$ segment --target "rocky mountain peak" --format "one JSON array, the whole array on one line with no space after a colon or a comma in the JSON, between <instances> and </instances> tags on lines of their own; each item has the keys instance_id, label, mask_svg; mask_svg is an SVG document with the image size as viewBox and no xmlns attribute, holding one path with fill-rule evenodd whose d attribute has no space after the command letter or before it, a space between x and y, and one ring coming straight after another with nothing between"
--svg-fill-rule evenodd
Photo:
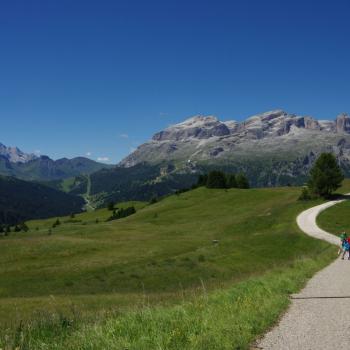
<instances>
[{"instance_id":1,"label":"rocky mountain peak","mask_svg":"<svg viewBox=\"0 0 350 350\"><path fill-rule=\"evenodd\" d=\"M287 148L286 144L295 145L304 143L315 149L322 147L326 140L337 139L344 134L350 134L350 117L347 113L339 115L335 121L323 120L318 120L310 116L302 116L288 113L280 108L263 113L254 115L245 120L238 122L233 120L227 121L221 121L213 116L196 115L180 123L171 126L155 134L152 140L138 147L137 150L120 162L120 166L129 167L142 162L154 163L169 160L182 161L188 165L188 160L211 161L218 158L222 159L234 157L240 154L249 153L253 147L257 147L254 152L269 152L273 149ZM316 140L321 144L315 146Z\"/></svg>"},{"instance_id":2,"label":"rocky mountain peak","mask_svg":"<svg viewBox=\"0 0 350 350\"><path fill-rule=\"evenodd\" d=\"M338 115L336 119L336 131L342 133L342 132L349 133L350 133L350 117L347 113L343 113L339 115Z\"/></svg>"},{"instance_id":3,"label":"rocky mountain peak","mask_svg":"<svg viewBox=\"0 0 350 350\"><path fill-rule=\"evenodd\" d=\"M1 143L0 144L0 156L6 158L9 162L14 163L26 163L32 160L37 158L38 157L34 154L29 154L22 152L19 148L15 147L7 147Z\"/></svg>"},{"instance_id":4,"label":"rocky mountain peak","mask_svg":"<svg viewBox=\"0 0 350 350\"><path fill-rule=\"evenodd\" d=\"M154 141L176 141L183 140L191 138L201 139L205 139L216 136L222 136L230 134L230 130L228 126L224 123L219 121L216 117L212 116L202 116L198 115L190 118L181 123L170 126L163 131L155 134L152 139Z\"/></svg>"}]
</instances>

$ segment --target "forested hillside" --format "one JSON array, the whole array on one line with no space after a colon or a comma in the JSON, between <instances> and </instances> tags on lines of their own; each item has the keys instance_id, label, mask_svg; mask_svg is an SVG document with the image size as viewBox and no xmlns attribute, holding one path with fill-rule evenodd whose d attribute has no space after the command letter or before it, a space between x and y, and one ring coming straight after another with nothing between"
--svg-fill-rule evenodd
<instances>
[{"instance_id":1,"label":"forested hillside","mask_svg":"<svg viewBox=\"0 0 350 350\"><path fill-rule=\"evenodd\" d=\"M37 183L28 182L11 177L0 176L0 224L15 224L30 219L39 218L43 218L66 215L72 212L81 212L85 201L80 197L68 194Z\"/></svg>"}]
</instances>

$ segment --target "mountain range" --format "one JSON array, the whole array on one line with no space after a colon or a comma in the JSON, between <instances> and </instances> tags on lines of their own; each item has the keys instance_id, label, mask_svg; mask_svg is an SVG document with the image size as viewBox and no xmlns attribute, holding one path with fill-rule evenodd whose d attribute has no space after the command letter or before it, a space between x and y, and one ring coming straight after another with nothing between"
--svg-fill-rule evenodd
<instances>
[{"instance_id":1,"label":"mountain range","mask_svg":"<svg viewBox=\"0 0 350 350\"><path fill-rule=\"evenodd\" d=\"M53 160L47 156L37 156L34 154L26 154L16 147L7 147L0 143L0 175L13 176L23 180L36 181L45 181L60 180L78 176L82 174L88 175L99 170L112 167L112 166L96 162L90 159L83 157L78 157L71 159L64 158L56 160Z\"/></svg>"},{"instance_id":2,"label":"mountain range","mask_svg":"<svg viewBox=\"0 0 350 350\"><path fill-rule=\"evenodd\" d=\"M97 207L105 205L108 201L144 200L168 194L180 189L187 188L196 183L198 175L214 169L235 173L244 172L247 176L251 185L255 187L304 184L307 179L310 167L321 152L330 152L334 153L346 176L350 176L350 116L344 113L339 115L333 120L318 120L310 116L302 116L279 110L275 110L252 116L240 122L234 121L221 121L213 116L195 116L158 132L147 142L141 145L116 166L108 166L83 157L68 159L64 158L55 161L46 156L39 156L24 153L17 148L10 148L0 145L0 175L11 175L24 180L39 181L52 188L85 198L90 206Z\"/></svg>"},{"instance_id":3,"label":"mountain range","mask_svg":"<svg viewBox=\"0 0 350 350\"><path fill-rule=\"evenodd\" d=\"M303 183L314 160L322 152L331 152L335 154L345 173L349 176L350 166L350 116L346 114L341 114L334 120L317 120L310 116L300 116L288 113L282 110L275 110L253 116L241 122L231 121L221 121L213 116L195 116L155 134L151 140L140 146L135 151L120 162L119 166L128 168L144 162L151 164L171 164L170 174L199 173L204 169L216 167L236 172L245 172L254 186L268 186L281 185L289 183Z\"/></svg>"}]
</instances>

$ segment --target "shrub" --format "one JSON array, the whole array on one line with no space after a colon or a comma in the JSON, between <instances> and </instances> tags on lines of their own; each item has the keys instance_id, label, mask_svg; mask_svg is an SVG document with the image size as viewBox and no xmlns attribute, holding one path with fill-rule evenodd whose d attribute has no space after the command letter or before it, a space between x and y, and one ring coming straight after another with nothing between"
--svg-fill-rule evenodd
<instances>
[{"instance_id":1,"label":"shrub","mask_svg":"<svg viewBox=\"0 0 350 350\"><path fill-rule=\"evenodd\" d=\"M304 186L302 189L301 193L298 199L299 200L304 201L313 199L311 197L311 196L310 192L308 188L309 187Z\"/></svg>"}]
</instances>

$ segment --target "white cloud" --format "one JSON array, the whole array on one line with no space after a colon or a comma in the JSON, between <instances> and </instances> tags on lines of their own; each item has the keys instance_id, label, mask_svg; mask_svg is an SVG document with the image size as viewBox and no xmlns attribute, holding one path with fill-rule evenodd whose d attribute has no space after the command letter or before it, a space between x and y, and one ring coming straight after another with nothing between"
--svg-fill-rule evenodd
<instances>
[{"instance_id":1,"label":"white cloud","mask_svg":"<svg viewBox=\"0 0 350 350\"><path fill-rule=\"evenodd\" d=\"M118 135L122 138L126 138L125 139L129 138L129 135L125 133Z\"/></svg>"},{"instance_id":2,"label":"white cloud","mask_svg":"<svg viewBox=\"0 0 350 350\"><path fill-rule=\"evenodd\" d=\"M33 153L38 156L42 153L41 152L40 150L35 150Z\"/></svg>"},{"instance_id":3,"label":"white cloud","mask_svg":"<svg viewBox=\"0 0 350 350\"><path fill-rule=\"evenodd\" d=\"M90 152L86 152L86 156L91 156L93 154Z\"/></svg>"},{"instance_id":4,"label":"white cloud","mask_svg":"<svg viewBox=\"0 0 350 350\"><path fill-rule=\"evenodd\" d=\"M136 149L135 147L130 147L129 149L129 153L130 151L131 153L137 150Z\"/></svg>"},{"instance_id":5,"label":"white cloud","mask_svg":"<svg viewBox=\"0 0 350 350\"><path fill-rule=\"evenodd\" d=\"M102 162L109 162L110 161L109 157L99 157L98 156L97 161Z\"/></svg>"}]
</instances>

